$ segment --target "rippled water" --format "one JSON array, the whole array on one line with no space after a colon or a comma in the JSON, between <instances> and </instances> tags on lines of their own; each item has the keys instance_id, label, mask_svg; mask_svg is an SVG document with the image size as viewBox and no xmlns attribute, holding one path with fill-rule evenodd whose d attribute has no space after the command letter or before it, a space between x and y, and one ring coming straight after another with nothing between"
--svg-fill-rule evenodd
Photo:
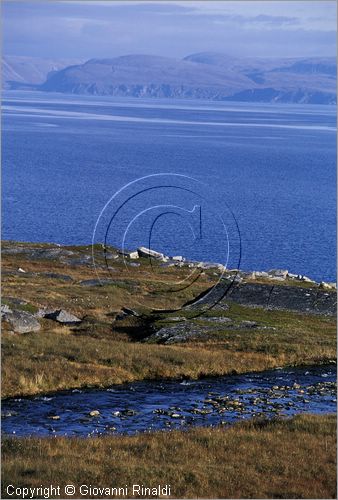
<instances>
[{"instance_id":1,"label":"rippled water","mask_svg":"<svg viewBox=\"0 0 338 500\"><path fill-rule=\"evenodd\" d=\"M50 241L69 244L90 244L95 223L102 208L115 191L136 178L160 172L173 172L190 176L206 183L209 197L213 204L220 200L217 211L222 213L225 201L236 216L242 235L242 270L267 270L273 268L288 268L291 272L308 275L318 280L335 281L336 179L336 115L334 106L252 104L150 99L124 99L11 91L4 93L2 133L3 147L3 238L30 241ZM168 254L181 255L197 260L225 262L225 245L211 215L203 210L204 237L192 243L190 231L186 224L177 224L177 218L172 214L162 219L155 229L153 247ZM145 222L141 218L128 234L126 245L132 248L149 243ZM195 202L188 199L185 192L173 199L176 205L191 210ZM113 230L109 243L120 245L119 233L125 229L123 222ZM170 191L159 194L159 203L173 203ZM236 267L237 261L231 260L228 267ZM140 200L137 211L145 207ZM125 220L131 220L126 210Z\"/></svg>"},{"instance_id":2,"label":"rippled water","mask_svg":"<svg viewBox=\"0 0 338 500\"><path fill-rule=\"evenodd\" d=\"M104 390L75 390L31 398L6 399L2 404L2 433L20 436L36 435L41 436L61 435L68 436L86 436L110 433L133 433L147 431L223 424L257 416L264 416L270 418L277 416L291 416L298 413L327 413L336 411L336 368L333 364L327 366L280 369L263 372L194 381L171 381L153 382L149 381L113 386Z\"/></svg>"}]
</instances>

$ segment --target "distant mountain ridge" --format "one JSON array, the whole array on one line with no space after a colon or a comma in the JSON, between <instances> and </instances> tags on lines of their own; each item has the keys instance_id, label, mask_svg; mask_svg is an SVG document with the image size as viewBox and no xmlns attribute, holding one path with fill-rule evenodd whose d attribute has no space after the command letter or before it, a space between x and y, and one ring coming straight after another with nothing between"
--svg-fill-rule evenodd
<instances>
[{"instance_id":1,"label":"distant mountain ridge","mask_svg":"<svg viewBox=\"0 0 338 500\"><path fill-rule=\"evenodd\" d=\"M210 52L204 52L190 55L182 59L140 54L129 55L112 58L92 59L85 62L73 61L59 61L57 65L54 61L34 63L30 57L26 65L22 62L12 61L10 57L5 57L3 64L3 84L9 89L28 88L45 91L93 95L140 97L194 98L201 99L250 101L255 102L277 102L323 104L336 104L336 75L337 67L335 58L281 58L277 59L241 58Z\"/></svg>"},{"instance_id":2,"label":"distant mountain ridge","mask_svg":"<svg viewBox=\"0 0 338 500\"><path fill-rule=\"evenodd\" d=\"M3 56L2 61L2 88L8 89L23 88L36 88L36 86L45 82L48 76L54 72L74 64L80 64L85 61L78 59L49 59L20 56Z\"/></svg>"}]
</instances>

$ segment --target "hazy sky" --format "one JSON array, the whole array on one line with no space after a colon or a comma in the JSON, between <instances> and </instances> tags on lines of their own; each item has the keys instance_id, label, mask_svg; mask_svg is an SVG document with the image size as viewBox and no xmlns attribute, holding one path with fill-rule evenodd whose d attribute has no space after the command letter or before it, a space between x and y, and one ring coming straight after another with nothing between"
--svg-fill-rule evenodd
<instances>
[{"instance_id":1,"label":"hazy sky","mask_svg":"<svg viewBox=\"0 0 338 500\"><path fill-rule=\"evenodd\" d=\"M181 57L195 52L212 51L244 56L331 56L336 54L336 1L289 1L253 1L156 1L60 1L20 2L7 0L2 3L3 25L3 54L62 58L73 58L112 57L133 53L142 53Z\"/></svg>"}]
</instances>

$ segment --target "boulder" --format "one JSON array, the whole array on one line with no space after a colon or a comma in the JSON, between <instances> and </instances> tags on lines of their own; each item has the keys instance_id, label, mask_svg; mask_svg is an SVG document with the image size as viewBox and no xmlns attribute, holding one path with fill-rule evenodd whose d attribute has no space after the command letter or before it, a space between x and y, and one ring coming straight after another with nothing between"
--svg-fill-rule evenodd
<instances>
[{"instance_id":1,"label":"boulder","mask_svg":"<svg viewBox=\"0 0 338 500\"><path fill-rule=\"evenodd\" d=\"M150 249L145 247L140 247L137 249L138 255L139 257L148 258L152 258L158 260L164 261L164 263L167 259L164 254Z\"/></svg>"},{"instance_id":2,"label":"boulder","mask_svg":"<svg viewBox=\"0 0 338 500\"><path fill-rule=\"evenodd\" d=\"M51 319L60 323L63 324L69 325L81 323L79 322L83 321L74 315L62 309L61 309L51 312L47 313L44 317L47 319Z\"/></svg>"},{"instance_id":3,"label":"boulder","mask_svg":"<svg viewBox=\"0 0 338 500\"><path fill-rule=\"evenodd\" d=\"M33 315L29 313L24 311L14 310L14 311L3 313L3 319L8 322L15 333L23 334L40 330L41 327L39 322Z\"/></svg>"},{"instance_id":4,"label":"boulder","mask_svg":"<svg viewBox=\"0 0 338 500\"><path fill-rule=\"evenodd\" d=\"M185 260L183 256L174 256L170 258L172 259L171 260L179 262L183 262Z\"/></svg>"}]
</instances>

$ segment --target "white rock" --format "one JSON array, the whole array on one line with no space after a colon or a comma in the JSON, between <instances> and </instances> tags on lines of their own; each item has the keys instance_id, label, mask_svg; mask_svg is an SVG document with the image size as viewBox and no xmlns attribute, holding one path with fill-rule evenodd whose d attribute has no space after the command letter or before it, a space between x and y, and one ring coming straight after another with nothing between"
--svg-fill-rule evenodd
<instances>
[{"instance_id":1,"label":"white rock","mask_svg":"<svg viewBox=\"0 0 338 500\"><path fill-rule=\"evenodd\" d=\"M58 309L60 310L55 310L52 312L45 314L44 317L48 319L51 319L63 324L73 324L80 323L82 319L80 319L74 315L62 309Z\"/></svg>"},{"instance_id":2,"label":"white rock","mask_svg":"<svg viewBox=\"0 0 338 500\"><path fill-rule=\"evenodd\" d=\"M138 259L139 257L139 255L137 251L133 251L129 253L129 258L132 259Z\"/></svg>"},{"instance_id":3,"label":"white rock","mask_svg":"<svg viewBox=\"0 0 338 500\"><path fill-rule=\"evenodd\" d=\"M122 252L123 251L119 252L121 256L131 259L138 259L139 257L139 253L136 251L132 251L130 252L126 251Z\"/></svg>"},{"instance_id":4,"label":"white rock","mask_svg":"<svg viewBox=\"0 0 338 500\"><path fill-rule=\"evenodd\" d=\"M336 285L333 283L321 282L319 285L320 288L331 290L331 289L335 289L336 287L332 285Z\"/></svg>"},{"instance_id":5,"label":"white rock","mask_svg":"<svg viewBox=\"0 0 338 500\"><path fill-rule=\"evenodd\" d=\"M302 275L300 275L299 279L304 282L313 283L314 283L316 282L306 276Z\"/></svg>"},{"instance_id":6,"label":"white rock","mask_svg":"<svg viewBox=\"0 0 338 500\"><path fill-rule=\"evenodd\" d=\"M25 273L27 272L23 269L21 268L20 268L18 268L18 272Z\"/></svg>"},{"instance_id":7,"label":"white rock","mask_svg":"<svg viewBox=\"0 0 338 500\"><path fill-rule=\"evenodd\" d=\"M140 247L137 249L138 255L139 257L148 258L152 258L166 262L165 261L169 259L168 258L164 256L164 254L150 249L145 247Z\"/></svg>"},{"instance_id":8,"label":"white rock","mask_svg":"<svg viewBox=\"0 0 338 500\"><path fill-rule=\"evenodd\" d=\"M288 273L288 278L295 279L299 279L300 277L298 274Z\"/></svg>"},{"instance_id":9,"label":"white rock","mask_svg":"<svg viewBox=\"0 0 338 500\"><path fill-rule=\"evenodd\" d=\"M174 256L171 258L173 261L182 262L186 259L184 259L183 256Z\"/></svg>"}]
</instances>

